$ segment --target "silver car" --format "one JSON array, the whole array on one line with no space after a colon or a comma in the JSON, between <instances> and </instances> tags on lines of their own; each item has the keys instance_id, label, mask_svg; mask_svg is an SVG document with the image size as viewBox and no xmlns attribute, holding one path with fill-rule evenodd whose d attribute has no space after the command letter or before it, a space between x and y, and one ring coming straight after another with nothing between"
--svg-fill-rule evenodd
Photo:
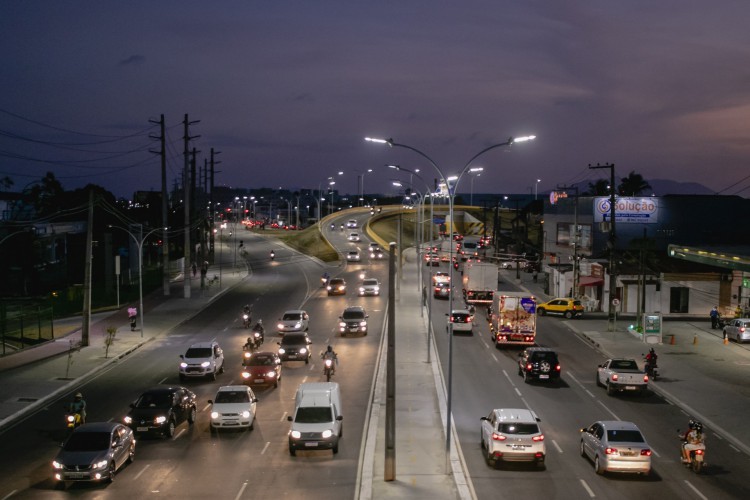
<instances>
[{"instance_id":1,"label":"silver car","mask_svg":"<svg viewBox=\"0 0 750 500\"><path fill-rule=\"evenodd\" d=\"M277 331L280 333L303 331L307 331L309 327L309 316L307 312L303 310L289 310L284 312L277 325Z\"/></svg>"},{"instance_id":2,"label":"silver car","mask_svg":"<svg viewBox=\"0 0 750 500\"><path fill-rule=\"evenodd\" d=\"M580 453L594 462L594 467L597 474L604 474L608 472L628 472L648 475L651 469L651 459L652 451L638 427L633 422L617 421L597 421L588 427L581 430Z\"/></svg>"},{"instance_id":3,"label":"silver car","mask_svg":"<svg viewBox=\"0 0 750 500\"><path fill-rule=\"evenodd\" d=\"M481 446L488 464L494 465L498 462L533 462L543 468L546 455L546 450L543 433L539 425L540 420L533 411L526 409L493 409L488 416L481 418L481 429L480 434Z\"/></svg>"},{"instance_id":4,"label":"silver car","mask_svg":"<svg viewBox=\"0 0 750 500\"><path fill-rule=\"evenodd\" d=\"M135 454L135 442L133 431L127 426L113 422L98 422L84 424L74 430L64 444L52 463L54 479L58 488L64 488L67 481L101 481L112 482L117 470L125 464L132 462Z\"/></svg>"},{"instance_id":5,"label":"silver car","mask_svg":"<svg viewBox=\"0 0 750 500\"><path fill-rule=\"evenodd\" d=\"M750 318L738 318L730 320L723 329L724 335L726 338L740 342L750 341Z\"/></svg>"},{"instance_id":6,"label":"silver car","mask_svg":"<svg viewBox=\"0 0 750 500\"><path fill-rule=\"evenodd\" d=\"M347 253L347 261L352 262L360 262L361 260L360 252L357 250L352 250Z\"/></svg>"},{"instance_id":7,"label":"silver car","mask_svg":"<svg viewBox=\"0 0 750 500\"><path fill-rule=\"evenodd\" d=\"M380 296L380 285L378 280L374 278L365 278L359 288L359 295L362 296L372 295L373 296Z\"/></svg>"}]
</instances>

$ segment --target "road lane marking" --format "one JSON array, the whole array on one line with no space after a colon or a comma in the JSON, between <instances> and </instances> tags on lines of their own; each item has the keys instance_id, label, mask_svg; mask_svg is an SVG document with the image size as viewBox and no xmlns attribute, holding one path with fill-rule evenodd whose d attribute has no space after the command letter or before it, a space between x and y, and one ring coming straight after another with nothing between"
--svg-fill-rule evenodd
<instances>
[{"instance_id":1,"label":"road lane marking","mask_svg":"<svg viewBox=\"0 0 750 500\"><path fill-rule=\"evenodd\" d=\"M720 439L718 440L722 440L724 439L721 435L714 433L713 435L714 437Z\"/></svg>"},{"instance_id":2,"label":"road lane marking","mask_svg":"<svg viewBox=\"0 0 750 500\"><path fill-rule=\"evenodd\" d=\"M163 378L160 382L159 380L158 385L164 384L165 382L168 378L169 377L167 377Z\"/></svg>"},{"instance_id":3,"label":"road lane marking","mask_svg":"<svg viewBox=\"0 0 750 500\"><path fill-rule=\"evenodd\" d=\"M173 439L175 440L179 438L180 436L186 432L187 431L183 428L175 435Z\"/></svg>"},{"instance_id":4,"label":"road lane marking","mask_svg":"<svg viewBox=\"0 0 750 500\"><path fill-rule=\"evenodd\" d=\"M206 404L202 409L201 411L203 412L208 410L211 406L210 404Z\"/></svg>"},{"instance_id":5,"label":"road lane marking","mask_svg":"<svg viewBox=\"0 0 750 500\"><path fill-rule=\"evenodd\" d=\"M286 410L282 415L281 419L280 420L281 423L283 421L286 420L287 414Z\"/></svg>"},{"instance_id":6,"label":"road lane marking","mask_svg":"<svg viewBox=\"0 0 750 500\"><path fill-rule=\"evenodd\" d=\"M302 383L305 383L306 382L308 377L306 376L304 377L303 378Z\"/></svg>"},{"instance_id":7,"label":"road lane marking","mask_svg":"<svg viewBox=\"0 0 750 500\"><path fill-rule=\"evenodd\" d=\"M263 455L266 451L268 448L270 444L270 442L266 442L266 443L261 452L261 455Z\"/></svg>"},{"instance_id":8,"label":"road lane marking","mask_svg":"<svg viewBox=\"0 0 750 500\"><path fill-rule=\"evenodd\" d=\"M519 397L522 397L521 391L517 388L514 388L515 391Z\"/></svg>"},{"instance_id":9,"label":"road lane marking","mask_svg":"<svg viewBox=\"0 0 750 500\"><path fill-rule=\"evenodd\" d=\"M19 490L13 490L5 496L2 500L5 500L13 496Z\"/></svg>"},{"instance_id":10,"label":"road lane marking","mask_svg":"<svg viewBox=\"0 0 750 500\"><path fill-rule=\"evenodd\" d=\"M598 401L599 404L604 407L606 411L610 413L616 420L620 421L621 419L605 405L602 401Z\"/></svg>"},{"instance_id":11,"label":"road lane marking","mask_svg":"<svg viewBox=\"0 0 750 500\"><path fill-rule=\"evenodd\" d=\"M587 492L591 498L594 498L596 496L592 490L588 485L585 480L581 479L579 479L579 480L584 488Z\"/></svg>"},{"instance_id":12,"label":"road lane marking","mask_svg":"<svg viewBox=\"0 0 750 500\"><path fill-rule=\"evenodd\" d=\"M583 385L573 374L569 373L567 373L567 377L569 377L573 380L574 380L577 385L579 385L582 390L587 393L590 397L595 398L597 397L592 393L585 387Z\"/></svg>"},{"instance_id":13,"label":"road lane marking","mask_svg":"<svg viewBox=\"0 0 750 500\"><path fill-rule=\"evenodd\" d=\"M729 447L736 451L736 452L741 453L741 450L735 447L734 445L730 444L729 443Z\"/></svg>"},{"instance_id":14,"label":"road lane marking","mask_svg":"<svg viewBox=\"0 0 750 500\"><path fill-rule=\"evenodd\" d=\"M240 500L238 499L242 498L242 495L248 484L248 483L246 480L242 485L238 493L235 498L235 500Z\"/></svg>"},{"instance_id":15,"label":"road lane marking","mask_svg":"<svg viewBox=\"0 0 750 500\"><path fill-rule=\"evenodd\" d=\"M652 454L654 454L657 458L661 458L660 454L657 452L656 451L654 448L650 448L652 452Z\"/></svg>"},{"instance_id":16,"label":"road lane marking","mask_svg":"<svg viewBox=\"0 0 750 500\"><path fill-rule=\"evenodd\" d=\"M551 440L552 443L559 453L561 454L564 452L555 440Z\"/></svg>"},{"instance_id":17,"label":"road lane marking","mask_svg":"<svg viewBox=\"0 0 750 500\"><path fill-rule=\"evenodd\" d=\"M685 484L694 491L694 493L704 500L708 500L709 499L705 496L694 486L687 480L684 480Z\"/></svg>"},{"instance_id":18,"label":"road lane marking","mask_svg":"<svg viewBox=\"0 0 750 500\"><path fill-rule=\"evenodd\" d=\"M150 466L150 464L146 464L141 471L136 474L135 479L137 480Z\"/></svg>"},{"instance_id":19,"label":"road lane marking","mask_svg":"<svg viewBox=\"0 0 750 500\"><path fill-rule=\"evenodd\" d=\"M495 354L493 352L491 355L495 362L499 363L499 361Z\"/></svg>"}]
</instances>

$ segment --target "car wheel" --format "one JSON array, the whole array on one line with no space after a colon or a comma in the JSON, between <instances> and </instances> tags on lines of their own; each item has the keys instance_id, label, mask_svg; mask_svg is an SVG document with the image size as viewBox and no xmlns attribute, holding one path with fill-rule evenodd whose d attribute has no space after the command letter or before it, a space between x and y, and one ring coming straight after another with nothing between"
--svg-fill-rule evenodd
<instances>
[{"instance_id":1,"label":"car wheel","mask_svg":"<svg viewBox=\"0 0 750 500\"><path fill-rule=\"evenodd\" d=\"M166 428L164 433L166 437L171 439L174 435L175 431L175 424L174 420L169 420Z\"/></svg>"},{"instance_id":2,"label":"car wheel","mask_svg":"<svg viewBox=\"0 0 750 500\"><path fill-rule=\"evenodd\" d=\"M333 454L337 454L339 450L338 444L337 442L334 446L333 444L332 450Z\"/></svg>"},{"instance_id":3,"label":"car wheel","mask_svg":"<svg viewBox=\"0 0 750 500\"><path fill-rule=\"evenodd\" d=\"M296 449L291 445L289 445L289 452L291 456L296 456Z\"/></svg>"},{"instance_id":4,"label":"car wheel","mask_svg":"<svg viewBox=\"0 0 750 500\"><path fill-rule=\"evenodd\" d=\"M573 313L571 311L567 311L564 313L564 317L567 319L571 319L573 317Z\"/></svg>"},{"instance_id":5,"label":"car wheel","mask_svg":"<svg viewBox=\"0 0 750 500\"><path fill-rule=\"evenodd\" d=\"M278 387L278 383L280 379L280 377L278 377L274 382L274 388L277 388Z\"/></svg>"},{"instance_id":6,"label":"car wheel","mask_svg":"<svg viewBox=\"0 0 750 500\"><path fill-rule=\"evenodd\" d=\"M539 307L538 312L540 316L545 316L546 314L546 310L542 308L540 308Z\"/></svg>"},{"instance_id":7,"label":"car wheel","mask_svg":"<svg viewBox=\"0 0 750 500\"><path fill-rule=\"evenodd\" d=\"M214 381L216 380L217 376L216 370L215 370L208 376Z\"/></svg>"},{"instance_id":8,"label":"car wheel","mask_svg":"<svg viewBox=\"0 0 750 500\"><path fill-rule=\"evenodd\" d=\"M607 383L606 390L607 388L607 393L609 396L613 396L615 393L616 392L612 385L609 383Z\"/></svg>"},{"instance_id":9,"label":"car wheel","mask_svg":"<svg viewBox=\"0 0 750 500\"><path fill-rule=\"evenodd\" d=\"M253 431L254 429L255 417L253 414L253 418L250 424L248 429L249 431Z\"/></svg>"},{"instance_id":10,"label":"car wheel","mask_svg":"<svg viewBox=\"0 0 750 500\"><path fill-rule=\"evenodd\" d=\"M219 373L222 374L224 373L224 367L223 362L221 366L219 369Z\"/></svg>"},{"instance_id":11,"label":"car wheel","mask_svg":"<svg viewBox=\"0 0 750 500\"><path fill-rule=\"evenodd\" d=\"M107 482L111 483L114 482L115 477L116 469L114 462L109 463L108 472L108 477Z\"/></svg>"},{"instance_id":12,"label":"car wheel","mask_svg":"<svg viewBox=\"0 0 750 500\"><path fill-rule=\"evenodd\" d=\"M305 360L305 364L309 364L309 358L308 356Z\"/></svg>"},{"instance_id":13,"label":"car wheel","mask_svg":"<svg viewBox=\"0 0 750 500\"><path fill-rule=\"evenodd\" d=\"M55 489L60 490L65 490L66 488L66 484L64 481L60 481L55 484Z\"/></svg>"},{"instance_id":14,"label":"car wheel","mask_svg":"<svg viewBox=\"0 0 750 500\"><path fill-rule=\"evenodd\" d=\"M130 446L127 462L129 464L133 463L135 455L135 446L134 444Z\"/></svg>"},{"instance_id":15,"label":"car wheel","mask_svg":"<svg viewBox=\"0 0 750 500\"><path fill-rule=\"evenodd\" d=\"M595 382L597 387L603 387L603 384L599 381L598 371L595 376Z\"/></svg>"},{"instance_id":16,"label":"car wheel","mask_svg":"<svg viewBox=\"0 0 750 500\"><path fill-rule=\"evenodd\" d=\"M600 475L604 475L605 471L600 462L598 454L595 458L594 464L595 472Z\"/></svg>"},{"instance_id":17,"label":"car wheel","mask_svg":"<svg viewBox=\"0 0 750 500\"><path fill-rule=\"evenodd\" d=\"M179 377L180 381L185 381L186 377L182 374L180 374Z\"/></svg>"},{"instance_id":18,"label":"car wheel","mask_svg":"<svg viewBox=\"0 0 750 500\"><path fill-rule=\"evenodd\" d=\"M195 407L191 407L191 408L188 415L187 420L190 425L194 424L196 420L196 409Z\"/></svg>"},{"instance_id":19,"label":"car wheel","mask_svg":"<svg viewBox=\"0 0 750 500\"><path fill-rule=\"evenodd\" d=\"M581 440L580 445L580 453L582 457L586 457L585 446L583 440Z\"/></svg>"}]
</instances>

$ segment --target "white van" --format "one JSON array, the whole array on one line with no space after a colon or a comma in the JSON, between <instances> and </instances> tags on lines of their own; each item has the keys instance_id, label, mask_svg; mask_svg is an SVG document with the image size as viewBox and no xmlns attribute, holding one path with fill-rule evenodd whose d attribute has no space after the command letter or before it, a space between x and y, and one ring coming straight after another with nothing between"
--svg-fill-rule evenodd
<instances>
[{"instance_id":1,"label":"white van","mask_svg":"<svg viewBox=\"0 0 750 500\"><path fill-rule=\"evenodd\" d=\"M292 424L288 435L290 455L295 456L297 450L314 449L331 449L334 454L338 453L338 446L342 431L341 397L338 383L330 382L323 383L304 383L299 386L295 399L295 406L293 414L287 417Z\"/></svg>"}]
</instances>

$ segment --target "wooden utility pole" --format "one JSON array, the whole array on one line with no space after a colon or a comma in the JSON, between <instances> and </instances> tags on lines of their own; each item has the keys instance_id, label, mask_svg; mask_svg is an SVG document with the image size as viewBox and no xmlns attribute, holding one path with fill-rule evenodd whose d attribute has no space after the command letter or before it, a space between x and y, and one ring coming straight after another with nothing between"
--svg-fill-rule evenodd
<instances>
[{"instance_id":1,"label":"wooden utility pole","mask_svg":"<svg viewBox=\"0 0 750 500\"><path fill-rule=\"evenodd\" d=\"M616 297L616 290L617 274L615 253L616 231L616 198L615 169L615 164L606 164L602 165L598 164L595 166L589 165L589 169L599 169L606 168L610 169L610 226L608 246L609 252L609 273L610 277L609 288L608 323L608 330L612 331L614 328L615 315L616 311L613 301Z\"/></svg>"},{"instance_id":2,"label":"wooden utility pole","mask_svg":"<svg viewBox=\"0 0 750 500\"><path fill-rule=\"evenodd\" d=\"M153 139L158 139L160 142L160 151L151 151L152 153L159 154L161 163L162 219L162 227L164 228L162 234L162 272L163 292L164 296L170 296L169 267L169 254L168 231L169 226L168 213L168 197L166 167L165 134L165 121L164 114L161 114L159 121L148 120L152 123L158 123L160 126L160 137L150 136Z\"/></svg>"},{"instance_id":3,"label":"wooden utility pole","mask_svg":"<svg viewBox=\"0 0 750 500\"><path fill-rule=\"evenodd\" d=\"M191 202L190 196L191 186L189 140L199 137L200 136L189 136L189 125L200 122L198 121L189 122L188 118L188 114L185 114L183 123L184 127L184 152L183 186L184 224L184 253L183 272L184 282L183 286L184 290L184 298L190 298L191 292L190 278L191 259Z\"/></svg>"},{"instance_id":4,"label":"wooden utility pole","mask_svg":"<svg viewBox=\"0 0 750 500\"><path fill-rule=\"evenodd\" d=\"M83 300L82 311L82 333L81 346L85 347L89 345L91 316L91 292L92 270L93 225L94 193L93 188L89 192L89 204L87 230L84 278Z\"/></svg>"}]
</instances>

